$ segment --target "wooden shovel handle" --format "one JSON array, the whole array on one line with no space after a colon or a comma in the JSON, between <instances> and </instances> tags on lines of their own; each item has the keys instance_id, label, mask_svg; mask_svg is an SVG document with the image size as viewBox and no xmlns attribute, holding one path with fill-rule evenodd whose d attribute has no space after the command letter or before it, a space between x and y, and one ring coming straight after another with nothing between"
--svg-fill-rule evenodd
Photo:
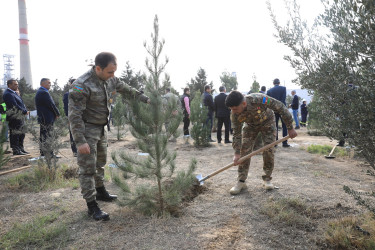
<instances>
[{"instance_id":1,"label":"wooden shovel handle","mask_svg":"<svg viewBox=\"0 0 375 250\"><path fill-rule=\"evenodd\" d=\"M266 150L273 147L278 144L289 139L290 137L288 134L287 136L280 139L259 149L255 151L254 151L247 155L242 157L238 160L238 163L241 163L246 160L257 154ZM221 172L235 165L234 164L233 162L224 167L208 175L200 180L200 182L201 182L211 177L216 175Z\"/></svg>"},{"instance_id":2,"label":"wooden shovel handle","mask_svg":"<svg viewBox=\"0 0 375 250\"><path fill-rule=\"evenodd\" d=\"M32 167L32 165L28 165L30 166L26 166L10 170L6 171L0 172L0 175L4 175L10 173L19 171Z\"/></svg>"}]
</instances>

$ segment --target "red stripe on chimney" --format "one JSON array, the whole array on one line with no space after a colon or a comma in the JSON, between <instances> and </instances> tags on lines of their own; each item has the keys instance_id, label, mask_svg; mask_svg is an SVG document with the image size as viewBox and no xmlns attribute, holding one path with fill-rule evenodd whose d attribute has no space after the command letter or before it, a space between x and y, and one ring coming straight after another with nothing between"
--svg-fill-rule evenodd
<instances>
[{"instance_id":1,"label":"red stripe on chimney","mask_svg":"<svg viewBox=\"0 0 375 250\"><path fill-rule=\"evenodd\" d=\"M28 32L27 28L20 28L19 31L20 34L28 34Z\"/></svg>"},{"instance_id":2,"label":"red stripe on chimney","mask_svg":"<svg viewBox=\"0 0 375 250\"><path fill-rule=\"evenodd\" d=\"M28 45L29 43L29 41L28 40L20 39L20 44L23 45Z\"/></svg>"}]
</instances>

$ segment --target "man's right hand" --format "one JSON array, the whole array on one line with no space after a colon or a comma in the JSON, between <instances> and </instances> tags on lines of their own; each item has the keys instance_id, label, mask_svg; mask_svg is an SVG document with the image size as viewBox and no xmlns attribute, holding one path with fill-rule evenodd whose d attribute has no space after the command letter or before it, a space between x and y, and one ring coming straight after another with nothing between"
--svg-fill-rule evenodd
<instances>
[{"instance_id":1,"label":"man's right hand","mask_svg":"<svg viewBox=\"0 0 375 250\"><path fill-rule=\"evenodd\" d=\"M79 146L78 146L77 150L78 149L79 154L90 154L90 148L88 144L89 143L84 143L86 144L83 144Z\"/></svg>"},{"instance_id":2,"label":"man's right hand","mask_svg":"<svg viewBox=\"0 0 375 250\"><path fill-rule=\"evenodd\" d=\"M238 165L239 164L238 161L241 157L240 154L234 154L233 161L234 165Z\"/></svg>"}]
</instances>

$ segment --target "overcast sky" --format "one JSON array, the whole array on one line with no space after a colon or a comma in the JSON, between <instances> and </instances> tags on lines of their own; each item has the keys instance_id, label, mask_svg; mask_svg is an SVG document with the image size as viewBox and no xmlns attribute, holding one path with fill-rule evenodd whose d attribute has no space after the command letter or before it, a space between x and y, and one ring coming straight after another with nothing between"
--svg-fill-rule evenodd
<instances>
[{"instance_id":1,"label":"overcast sky","mask_svg":"<svg viewBox=\"0 0 375 250\"><path fill-rule=\"evenodd\" d=\"M282 84L289 88L299 88L290 81L295 77L294 71L283 58L288 49L277 41L265 0L191 0L187 1L165 0L139 0L135 1L117 0L26 0L33 88L37 88L41 78L46 77L52 80L58 79L60 86L64 85L70 77L78 77L88 70L86 59L94 59L95 55L103 51L113 52L117 56L118 62L117 76L121 75L127 61L136 70L145 71L145 59L147 54L142 42L150 42L150 36L153 31L153 20L157 13L159 20L159 36L165 39L163 58L168 55L169 61L165 72L170 75L173 87L180 91L192 77L196 76L199 68L205 69L209 82L212 80L216 89L221 85L219 77L223 71L236 72L240 91L249 91L254 73L261 85L271 87L273 78L280 78ZM7 54L15 55L15 77L19 77L18 0L0 0L0 28L1 32L0 47L0 55ZM321 9L320 0L299 0L303 16L310 21ZM282 0L270 0L275 12L281 19L286 11ZM3 62L1 61L0 73L3 77Z\"/></svg>"}]
</instances>

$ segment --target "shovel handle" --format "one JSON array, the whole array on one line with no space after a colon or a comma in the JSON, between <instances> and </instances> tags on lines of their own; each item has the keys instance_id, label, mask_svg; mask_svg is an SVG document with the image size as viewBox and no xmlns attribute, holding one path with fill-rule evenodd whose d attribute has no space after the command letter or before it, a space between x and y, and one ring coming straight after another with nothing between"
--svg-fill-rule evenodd
<instances>
[{"instance_id":1,"label":"shovel handle","mask_svg":"<svg viewBox=\"0 0 375 250\"><path fill-rule=\"evenodd\" d=\"M240 158L240 159L236 162L241 163L246 160L257 154L266 150L273 147L278 144L289 139L291 137L288 135L276 141L261 148L255 151L254 151L247 155ZM222 172L231 167L235 165L234 164L233 162L224 167L208 175L200 180L199 180L200 182L204 181L213 176L217 175L217 174Z\"/></svg>"}]
</instances>

